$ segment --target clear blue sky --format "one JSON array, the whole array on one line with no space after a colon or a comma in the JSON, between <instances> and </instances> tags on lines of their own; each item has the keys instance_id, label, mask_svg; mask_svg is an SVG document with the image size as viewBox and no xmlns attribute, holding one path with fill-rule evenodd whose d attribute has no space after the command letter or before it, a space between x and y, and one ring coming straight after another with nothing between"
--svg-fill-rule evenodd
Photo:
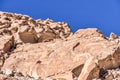
<instances>
[{"instance_id":1,"label":"clear blue sky","mask_svg":"<svg viewBox=\"0 0 120 80\"><path fill-rule=\"evenodd\" d=\"M30 16L35 19L39 19L39 18L43 19L50 18L54 20L55 21L64 21L69 23L71 27L74 32L80 28L95 27L103 31L104 34L108 36L111 32L115 32L116 34L120 35L120 0L0 0L0 11L3 11L12 12L26 14Z\"/></svg>"}]
</instances>

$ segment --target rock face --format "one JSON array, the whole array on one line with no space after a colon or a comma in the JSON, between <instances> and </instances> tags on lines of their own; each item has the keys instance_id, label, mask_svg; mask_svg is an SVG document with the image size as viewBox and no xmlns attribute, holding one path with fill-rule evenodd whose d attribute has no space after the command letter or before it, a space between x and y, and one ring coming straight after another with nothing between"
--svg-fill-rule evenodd
<instances>
[{"instance_id":1,"label":"rock face","mask_svg":"<svg viewBox=\"0 0 120 80\"><path fill-rule=\"evenodd\" d=\"M45 20L36 20L36 21L29 17L24 15L16 14L1 12L0 15L0 47L0 54L1 52L0 61L1 68L0 71L1 76L0 74L1 79L6 79L4 78L19 80L88 80L97 79L99 78L108 80L113 79L115 79L115 77L110 75L110 70L112 70L116 68L118 69L118 75L119 73L120 59L120 45L119 41L120 41L119 37L114 38L110 39L104 36L102 32L95 28L81 29L77 31L73 34L67 23L63 22L53 22L55 21L49 19ZM14 36L14 44L10 46L16 46L11 51L11 47L6 51L4 51L5 44L11 40L11 36ZM119 78L120 74L118 77Z\"/></svg>"}]
</instances>

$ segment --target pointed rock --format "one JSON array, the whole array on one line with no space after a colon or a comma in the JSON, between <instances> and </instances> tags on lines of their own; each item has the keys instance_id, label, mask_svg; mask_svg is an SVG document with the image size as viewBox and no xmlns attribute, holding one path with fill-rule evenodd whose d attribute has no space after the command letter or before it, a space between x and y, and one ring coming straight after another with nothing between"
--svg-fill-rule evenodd
<instances>
[{"instance_id":1,"label":"pointed rock","mask_svg":"<svg viewBox=\"0 0 120 80\"><path fill-rule=\"evenodd\" d=\"M119 38L119 36L118 36L114 33L112 32L110 35L109 39L112 40Z\"/></svg>"}]
</instances>

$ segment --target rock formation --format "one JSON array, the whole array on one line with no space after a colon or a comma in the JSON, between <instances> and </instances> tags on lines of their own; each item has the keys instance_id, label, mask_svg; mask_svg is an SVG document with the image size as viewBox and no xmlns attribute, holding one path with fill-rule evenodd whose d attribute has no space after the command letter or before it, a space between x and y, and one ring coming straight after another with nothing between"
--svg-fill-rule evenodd
<instances>
[{"instance_id":1,"label":"rock formation","mask_svg":"<svg viewBox=\"0 0 120 80\"><path fill-rule=\"evenodd\" d=\"M95 28L80 29L74 33L73 34L68 24L64 22L53 22L55 21L49 19L45 20L34 20L28 16L19 14L8 13L4 12L0 12L0 79L3 80L57 80L90 80L95 79L93 80L102 79L110 80L115 79L120 79L120 68L119 70L120 64L120 41L119 37L112 38L107 38L101 31ZM117 72L114 75L113 72Z\"/></svg>"}]
</instances>

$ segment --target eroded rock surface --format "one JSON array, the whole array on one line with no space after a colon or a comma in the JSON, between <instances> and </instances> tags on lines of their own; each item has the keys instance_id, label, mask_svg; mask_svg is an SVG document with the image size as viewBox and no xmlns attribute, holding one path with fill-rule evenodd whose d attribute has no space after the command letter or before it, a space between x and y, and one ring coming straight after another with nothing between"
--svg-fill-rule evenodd
<instances>
[{"instance_id":1,"label":"eroded rock surface","mask_svg":"<svg viewBox=\"0 0 120 80\"><path fill-rule=\"evenodd\" d=\"M111 79L115 79L115 76L109 71L117 68L118 73L119 75L120 57L120 45L119 41L120 41L119 37L113 38L111 41L111 37L109 38L105 37L103 33L99 30L95 28L81 29L77 31L73 34L70 29L67 23L61 22L53 22L55 21L49 19L45 20L34 20L28 16L26 16L18 14L7 13L1 12L0 15L0 24L1 22L0 29L0 53L4 55L1 55L0 58L1 62L0 63L1 64L0 69L1 73L0 78L3 79L5 78L19 80L88 80L97 79L99 78L108 80ZM16 47L11 51L7 50L6 52L3 50L4 46L5 43L11 39L11 36L14 36L15 39L14 44L16 44ZM116 74L118 79L119 77L120 76ZM5 53L8 56L6 57L5 58ZM8 31L3 31L6 30Z\"/></svg>"},{"instance_id":2,"label":"eroded rock surface","mask_svg":"<svg viewBox=\"0 0 120 80\"><path fill-rule=\"evenodd\" d=\"M19 36L18 32L19 33L23 34L20 36L26 40L28 40L26 39L30 36L28 35L27 36L26 38L26 33L27 34L30 34L34 37L36 34L38 38L37 40L39 39L39 41L42 41L41 36L41 34L43 39L43 32L44 34L50 32L48 33L52 33L53 36L53 34L58 37L54 37L57 38L59 38L64 39L68 37L68 36L72 34L71 29L70 29L68 24L64 22L55 22L52 20L48 19L44 20L39 20L41 19L34 21L36 20L34 20L30 17L26 15L16 14L1 12L0 13L0 36L6 35L10 35L8 36L13 35L17 37L15 38L17 42L21 41L19 40ZM29 38L28 43L31 42L31 41L31 38L30 40ZM33 31L34 33L35 31L34 35L33 36ZM32 41L33 42L37 42L36 41ZM33 30L34 28L34 31Z\"/></svg>"}]
</instances>

